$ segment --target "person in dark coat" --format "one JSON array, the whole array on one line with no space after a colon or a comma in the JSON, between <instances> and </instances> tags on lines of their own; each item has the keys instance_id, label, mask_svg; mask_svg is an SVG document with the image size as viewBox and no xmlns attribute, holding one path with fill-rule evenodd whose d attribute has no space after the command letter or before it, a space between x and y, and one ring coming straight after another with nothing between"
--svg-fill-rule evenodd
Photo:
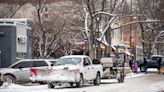
<instances>
[{"instance_id":1,"label":"person in dark coat","mask_svg":"<svg viewBox=\"0 0 164 92\"><path fill-rule=\"evenodd\" d=\"M157 62L158 66L157 68L160 74L160 70L162 58L159 58Z\"/></svg>"},{"instance_id":2,"label":"person in dark coat","mask_svg":"<svg viewBox=\"0 0 164 92\"><path fill-rule=\"evenodd\" d=\"M147 61L145 57L144 60L144 72L147 73Z\"/></svg>"},{"instance_id":3,"label":"person in dark coat","mask_svg":"<svg viewBox=\"0 0 164 92\"><path fill-rule=\"evenodd\" d=\"M129 65L132 71L132 64L133 64L132 60L129 60Z\"/></svg>"}]
</instances>

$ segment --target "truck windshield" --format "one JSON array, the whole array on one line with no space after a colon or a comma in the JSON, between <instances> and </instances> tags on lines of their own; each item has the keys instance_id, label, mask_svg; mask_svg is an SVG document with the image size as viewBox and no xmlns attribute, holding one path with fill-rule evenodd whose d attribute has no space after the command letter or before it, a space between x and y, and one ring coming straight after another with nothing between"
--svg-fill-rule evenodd
<instances>
[{"instance_id":1,"label":"truck windshield","mask_svg":"<svg viewBox=\"0 0 164 92\"><path fill-rule=\"evenodd\" d=\"M62 65L70 64L75 65L79 65L81 61L81 58L60 58L55 64L55 66Z\"/></svg>"}]
</instances>

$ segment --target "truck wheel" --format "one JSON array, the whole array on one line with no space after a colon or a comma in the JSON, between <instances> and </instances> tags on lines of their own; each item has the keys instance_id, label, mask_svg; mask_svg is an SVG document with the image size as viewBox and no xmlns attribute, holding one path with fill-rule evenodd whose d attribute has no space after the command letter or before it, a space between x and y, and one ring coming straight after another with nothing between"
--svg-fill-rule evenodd
<instances>
[{"instance_id":1,"label":"truck wheel","mask_svg":"<svg viewBox=\"0 0 164 92\"><path fill-rule=\"evenodd\" d=\"M140 71L143 72L145 71L143 64L141 67L140 65Z\"/></svg>"},{"instance_id":2,"label":"truck wheel","mask_svg":"<svg viewBox=\"0 0 164 92\"><path fill-rule=\"evenodd\" d=\"M122 75L121 78L121 83L125 82L124 81L124 77L125 78L123 74L120 75Z\"/></svg>"},{"instance_id":3,"label":"truck wheel","mask_svg":"<svg viewBox=\"0 0 164 92\"><path fill-rule=\"evenodd\" d=\"M81 74L79 82L76 83L77 88L78 87L82 87L84 83L83 78L83 76Z\"/></svg>"},{"instance_id":4,"label":"truck wheel","mask_svg":"<svg viewBox=\"0 0 164 92\"><path fill-rule=\"evenodd\" d=\"M96 79L94 81L94 85L99 85L101 80L100 78L100 74L98 73L97 72Z\"/></svg>"},{"instance_id":5,"label":"truck wheel","mask_svg":"<svg viewBox=\"0 0 164 92\"><path fill-rule=\"evenodd\" d=\"M3 81L0 81L0 86L4 85L3 84Z\"/></svg>"},{"instance_id":6,"label":"truck wheel","mask_svg":"<svg viewBox=\"0 0 164 92\"><path fill-rule=\"evenodd\" d=\"M118 83L123 83L124 81L124 76L121 72L120 77L118 80Z\"/></svg>"},{"instance_id":7,"label":"truck wheel","mask_svg":"<svg viewBox=\"0 0 164 92\"><path fill-rule=\"evenodd\" d=\"M15 80L13 76L9 75L6 75L2 78L4 78L4 82L6 82L10 84L11 83L15 83Z\"/></svg>"},{"instance_id":8,"label":"truck wheel","mask_svg":"<svg viewBox=\"0 0 164 92\"><path fill-rule=\"evenodd\" d=\"M48 88L54 88L55 86L51 83L53 82L49 82L48 84Z\"/></svg>"}]
</instances>

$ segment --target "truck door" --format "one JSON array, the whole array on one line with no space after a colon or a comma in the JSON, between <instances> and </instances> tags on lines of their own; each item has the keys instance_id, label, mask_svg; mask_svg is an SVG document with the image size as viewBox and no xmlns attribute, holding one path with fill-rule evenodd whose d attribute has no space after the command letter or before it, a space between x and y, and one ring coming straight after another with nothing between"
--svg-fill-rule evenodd
<instances>
[{"instance_id":1,"label":"truck door","mask_svg":"<svg viewBox=\"0 0 164 92\"><path fill-rule=\"evenodd\" d=\"M25 81L29 81L30 73L30 65L33 63L29 61L23 61L21 62L20 62L11 67L12 68L17 70L17 72L15 72L15 75L17 75L17 80Z\"/></svg>"},{"instance_id":2,"label":"truck door","mask_svg":"<svg viewBox=\"0 0 164 92\"><path fill-rule=\"evenodd\" d=\"M89 80L91 80L92 75L91 72L92 72L91 69L91 63L85 58L83 58L83 67L84 71L83 69L84 73L83 71L84 74L83 75L84 79Z\"/></svg>"},{"instance_id":3,"label":"truck door","mask_svg":"<svg viewBox=\"0 0 164 92\"><path fill-rule=\"evenodd\" d=\"M90 64L90 71L89 75L91 80L95 79L96 77L97 71L96 73L97 70L95 66L93 64L91 60L92 59L90 59L86 57L86 59Z\"/></svg>"}]
</instances>

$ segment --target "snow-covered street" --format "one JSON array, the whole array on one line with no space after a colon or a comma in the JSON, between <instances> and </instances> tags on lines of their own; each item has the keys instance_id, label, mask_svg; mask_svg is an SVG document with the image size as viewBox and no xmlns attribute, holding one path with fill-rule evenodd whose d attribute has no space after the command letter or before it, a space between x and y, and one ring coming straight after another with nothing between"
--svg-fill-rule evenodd
<instances>
[{"instance_id":1,"label":"snow-covered street","mask_svg":"<svg viewBox=\"0 0 164 92\"><path fill-rule=\"evenodd\" d=\"M110 92L108 91L113 92L159 92L160 90L164 90L164 74L158 74L156 70L150 70L149 69L148 74L141 73L137 74L134 74L132 73L127 76L124 83L119 83L115 80L102 80L100 85L98 86L94 86L91 84L87 84L83 87L82 88L68 87L57 87L53 89L48 89L47 85L39 85L25 86L14 84L11 85L7 87L0 87L0 92Z\"/></svg>"}]
</instances>

